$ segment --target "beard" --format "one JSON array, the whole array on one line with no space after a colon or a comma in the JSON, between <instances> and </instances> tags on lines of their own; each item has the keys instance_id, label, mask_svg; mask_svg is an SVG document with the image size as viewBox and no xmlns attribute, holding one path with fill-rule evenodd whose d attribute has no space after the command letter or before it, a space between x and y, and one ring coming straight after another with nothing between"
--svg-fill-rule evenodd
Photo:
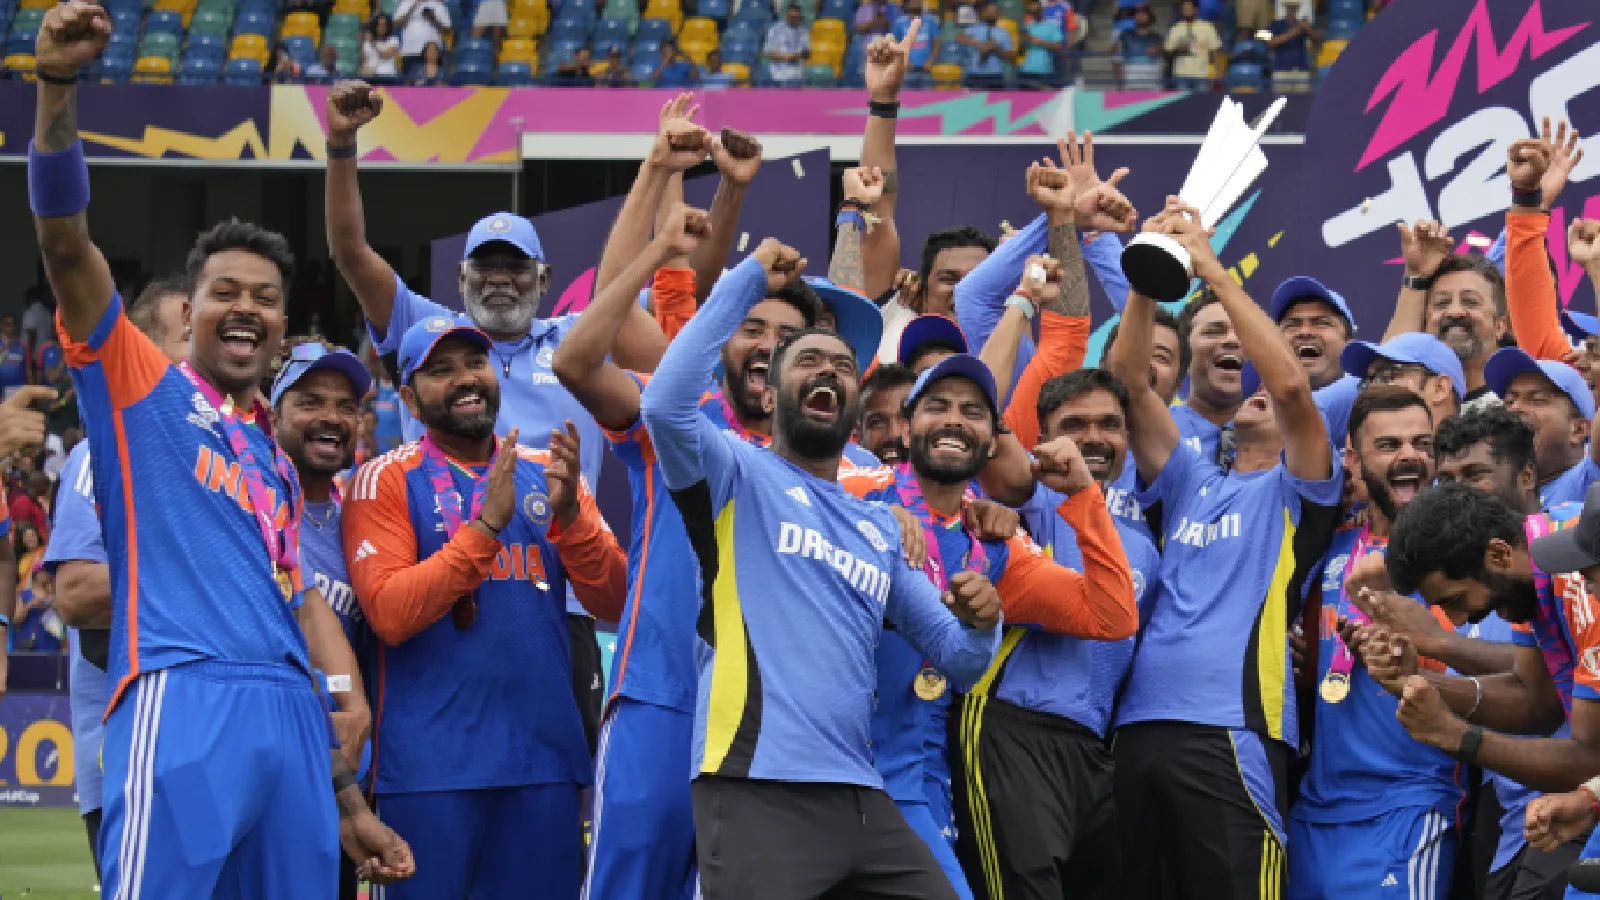
<instances>
[{"instance_id":1,"label":"beard","mask_svg":"<svg viewBox=\"0 0 1600 900\"><path fill-rule=\"evenodd\" d=\"M854 430L854 424L859 417L859 397L839 409L833 422L826 424L815 422L805 415L801 398L807 396L815 387L824 386L833 388L841 398L845 397L844 388L835 377L817 377L803 383L794 391L778 391L775 428L779 430L788 446L801 458L817 460L839 457Z\"/></svg>"},{"instance_id":2,"label":"beard","mask_svg":"<svg viewBox=\"0 0 1600 900\"><path fill-rule=\"evenodd\" d=\"M499 291L492 294L469 295L464 298L465 309L475 325L490 335L526 335L536 317L540 298L537 292L509 304L503 301L511 295ZM492 305L487 301L493 297L497 302Z\"/></svg>"},{"instance_id":3,"label":"beard","mask_svg":"<svg viewBox=\"0 0 1600 900\"><path fill-rule=\"evenodd\" d=\"M765 366L770 363L770 352L763 349L754 349L746 357L742 365L735 368L725 346L721 355L724 373L723 392L741 422L760 422L769 419L773 413L766 406L765 388L758 391L751 388L750 376L757 365ZM762 385L766 384L765 379L758 379Z\"/></svg>"},{"instance_id":4,"label":"beard","mask_svg":"<svg viewBox=\"0 0 1600 900\"><path fill-rule=\"evenodd\" d=\"M1380 476L1367 467L1364 462L1360 466L1360 476L1368 498L1392 524L1398 514L1401 504L1396 501L1388 483L1398 476L1413 475L1418 476L1418 491L1432 480L1426 466L1419 462L1398 462L1391 466L1384 476Z\"/></svg>"},{"instance_id":5,"label":"beard","mask_svg":"<svg viewBox=\"0 0 1600 900\"><path fill-rule=\"evenodd\" d=\"M1517 577L1489 572L1481 579L1489 590L1489 606L1482 612L1469 617L1472 622L1480 622L1491 612L1498 612L1502 619L1515 624L1524 624L1533 620L1539 607L1539 596L1534 580L1530 577Z\"/></svg>"},{"instance_id":6,"label":"beard","mask_svg":"<svg viewBox=\"0 0 1600 900\"><path fill-rule=\"evenodd\" d=\"M907 461L910 457L910 451L903 439L897 436L889 440L884 441L873 447L868 448L880 461L886 465L896 464Z\"/></svg>"},{"instance_id":7,"label":"beard","mask_svg":"<svg viewBox=\"0 0 1600 900\"><path fill-rule=\"evenodd\" d=\"M497 419L500 395L497 381L483 384L465 385L452 391L437 403L424 402L419 398L420 417L425 426L452 436L468 440L482 440L492 435ZM455 412L453 408L455 402L471 394L482 395L486 409L480 413L463 414Z\"/></svg>"},{"instance_id":8,"label":"beard","mask_svg":"<svg viewBox=\"0 0 1600 900\"><path fill-rule=\"evenodd\" d=\"M349 430L339 425L320 425L297 434L280 433L280 444L285 454L301 475L310 474L321 476L331 476L347 470L355 463L355 443ZM337 459L330 463L317 459L323 454L309 454L307 443L322 437L328 437L340 442L343 448Z\"/></svg>"},{"instance_id":9,"label":"beard","mask_svg":"<svg viewBox=\"0 0 1600 900\"><path fill-rule=\"evenodd\" d=\"M941 484L964 483L977 476L987 462L990 448L990 443L977 441L959 429L947 428L925 434L912 434L910 448L910 458L914 471L920 476ZM944 436L958 437L972 444L973 449L964 461L956 463L943 463L935 460L932 450L932 443Z\"/></svg>"},{"instance_id":10,"label":"beard","mask_svg":"<svg viewBox=\"0 0 1600 900\"><path fill-rule=\"evenodd\" d=\"M1471 320L1461 316L1456 316L1443 319L1439 322L1435 335L1452 350L1463 363L1481 354L1486 347L1486 340L1476 332L1475 324ZM1450 332L1451 327L1462 324L1466 330L1465 334Z\"/></svg>"}]
</instances>

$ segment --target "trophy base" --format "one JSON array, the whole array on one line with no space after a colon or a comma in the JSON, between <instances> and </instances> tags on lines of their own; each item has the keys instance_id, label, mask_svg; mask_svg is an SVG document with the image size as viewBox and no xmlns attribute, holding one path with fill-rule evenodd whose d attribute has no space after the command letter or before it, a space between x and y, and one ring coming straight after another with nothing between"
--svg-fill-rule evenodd
<instances>
[{"instance_id":1,"label":"trophy base","mask_svg":"<svg viewBox=\"0 0 1600 900\"><path fill-rule=\"evenodd\" d=\"M1189 294L1192 277L1192 261L1189 253L1179 242L1167 235L1150 232L1139 234L1127 245L1121 257L1121 267L1133 289L1153 300L1167 302L1181 300Z\"/></svg>"}]
</instances>

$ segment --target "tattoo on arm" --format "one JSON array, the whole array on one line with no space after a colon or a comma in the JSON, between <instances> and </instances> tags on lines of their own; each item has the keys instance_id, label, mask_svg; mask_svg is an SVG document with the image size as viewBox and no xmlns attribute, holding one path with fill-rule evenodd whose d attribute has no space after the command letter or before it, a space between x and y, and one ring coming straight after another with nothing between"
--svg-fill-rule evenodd
<instances>
[{"instance_id":1,"label":"tattoo on arm","mask_svg":"<svg viewBox=\"0 0 1600 900\"><path fill-rule=\"evenodd\" d=\"M882 194L894 194L898 192L898 175L896 169L886 169L881 171L883 181Z\"/></svg>"},{"instance_id":2,"label":"tattoo on arm","mask_svg":"<svg viewBox=\"0 0 1600 900\"><path fill-rule=\"evenodd\" d=\"M1048 231L1048 253L1061 263L1062 287L1060 297L1046 304L1046 308L1057 314L1073 317L1084 317L1090 315L1087 275L1077 228L1073 224L1054 225Z\"/></svg>"},{"instance_id":3,"label":"tattoo on arm","mask_svg":"<svg viewBox=\"0 0 1600 900\"><path fill-rule=\"evenodd\" d=\"M77 119L77 91L75 87L46 85L39 95L39 109L36 117L35 142L41 152L56 152L70 148L78 140Z\"/></svg>"},{"instance_id":4,"label":"tattoo on arm","mask_svg":"<svg viewBox=\"0 0 1600 900\"><path fill-rule=\"evenodd\" d=\"M862 234L854 223L844 223L839 225L834 251L830 263L828 277L835 284L861 292L865 290L865 266L862 251Z\"/></svg>"}]
</instances>

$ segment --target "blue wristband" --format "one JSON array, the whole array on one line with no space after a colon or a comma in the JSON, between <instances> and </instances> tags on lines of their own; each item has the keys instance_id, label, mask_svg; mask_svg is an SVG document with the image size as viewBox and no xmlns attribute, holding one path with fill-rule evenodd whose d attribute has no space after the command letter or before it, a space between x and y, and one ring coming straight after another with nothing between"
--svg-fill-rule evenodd
<instances>
[{"instance_id":1,"label":"blue wristband","mask_svg":"<svg viewBox=\"0 0 1600 900\"><path fill-rule=\"evenodd\" d=\"M848 223L854 224L857 230L864 233L866 230L866 222L864 217L859 211L851 209L843 209L837 214L835 225L840 226Z\"/></svg>"},{"instance_id":2,"label":"blue wristband","mask_svg":"<svg viewBox=\"0 0 1600 900\"><path fill-rule=\"evenodd\" d=\"M82 144L81 139L65 150L54 152L40 152L30 141L28 171L30 205L34 214L42 218L61 218L75 215L88 208L90 197L88 172Z\"/></svg>"}]
</instances>

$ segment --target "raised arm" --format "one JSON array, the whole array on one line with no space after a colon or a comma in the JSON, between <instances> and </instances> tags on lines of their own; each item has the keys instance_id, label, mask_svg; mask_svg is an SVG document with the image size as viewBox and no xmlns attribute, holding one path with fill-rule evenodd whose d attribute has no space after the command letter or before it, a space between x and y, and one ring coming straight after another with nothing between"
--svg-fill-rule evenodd
<instances>
[{"instance_id":1,"label":"raised arm","mask_svg":"<svg viewBox=\"0 0 1600 900\"><path fill-rule=\"evenodd\" d=\"M691 121L698 110L690 93L681 93L666 103L660 111L658 133L646 158L642 163L609 234L596 271L595 288L597 295L644 253L651 237L651 228L670 180L702 161L710 148L711 140L709 131ZM613 322L614 328L620 328L626 319Z\"/></svg>"},{"instance_id":2,"label":"raised arm","mask_svg":"<svg viewBox=\"0 0 1600 900\"><path fill-rule=\"evenodd\" d=\"M39 29L35 51L38 80L36 116L28 168L30 203L45 270L58 304L61 325L74 341L87 341L113 299L115 287L107 261L89 237L86 212L89 201L89 178L77 124L77 73L104 50L113 28L104 8L84 0L73 0L49 8Z\"/></svg>"},{"instance_id":3,"label":"raised arm","mask_svg":"<svg viewBox=\"0 0 1600 900\"><path fill-rule=\"evenodd\" d=\"M1136 291L1130 291L1119 328L1119 333L1107 360L1107 368L1125 384L1130 398L1129 421L1129 448L1137 465L1139 477L1147 484L1153 483L1179 445L1180 433L1167 405L1150 385L1148 375L1153 343L1155 302ZM1158 217L1145 228L1160 228Z\"/></svg>"},{"instance_id":4,"label":"raised arm","mask_svg":"<svg viewBox=\"0 0 1600 900\"><path fill-rule=\"evenodd\" d=\"M921 16L911 18L906 35L898 40L887 34L878 36L867 46L864 77L869 99L869 114L866 122L860 166L865 169L877 169L883 176L883 191L870 210L881 221L866 237L863 248L866 277L863 291L869 298L877 299L891 288L899 266L901 244L895 219L898 196L898 175L895 151L896 125L900 93L908 66L909 52L916 40L921 23Z\"/></svg>"},{"instance_id":5,"label":"raised arm","mask_svg":"<svg viewBox=\"0 0 1600 900\"><path fill-rule=\"evenodd\" d=\"M603 427L618 431L624 430L638 418L641 389L633 377L609 359L615 338L624 323L638 310L637 295L664 261L693 249L705 235L708 227L706 213L680 206L671 212L656 239L640 250L630 254L628 266L601 290L556 349L552 362L553 372L563 385ZM650 211L636 207L623 213L649 220ZM612 239L624 223L620 217Z\"/></svg>"},{"instance_id":6,"label":"raised arm","mask_svg":"<svg viewBox=\"0 0 1600 900\"><path fill-rule=\"evenodd\" d=\"M1419 221L1410 226L1403 222L1397 224L1405 279L1419 279L1430 282L1443 262L1452 255L1454 244L1446 229L1435 221ZM1424 330L1428 290L1418 287L1410 287L1403 281L1390 322L1382 339L1387 341L1404 333Z\"/></svg>"},{"instance_id":7,"label":"raised arm","mask_svg":"<svg viewBox=\"0 0 1600 900\"><path fill-rule=\"evenodd\" d=\"M390 325L395 298L397 277L393 269L367 242L363 206L357 175L357 130L380 115L384 100L370 85L360 81L341 81L328 91L325 114L328 130L328 153L325 183L325 217L330 256L354 294L365 316L378 338L384 337Z\"/></svg>"},{"instance_id":8,"label":"raised arm","mask_svg":"<svg viewBox=\"0 0 1600 900\"><path fill-rule=\"evenodd\" d=\"M841 287L864 293L866 282L863 252L863 242L871 226L864 211L871 208L881 196L885 184L880 170L860 167L847 169L842 174L842 184L845 201L839 212L836 223L836 237L828 274L829 280Z\"/></svg>"},{"instance_id":9,"label":"raised arm","mask_svg":"<svg viewBox=\"0 0 1600 900\"><path fill-rule=\"evenodd\" d=\"M726 127L712 142L711 155L721 174L721 179L710 209L711 223L711 237L700 246L689 260L695 276L695 297L702 301L708 297L728 260L738 234L743 202L750 184L758 172L762 159L762 145L752 135Z\"/></svg>"},{"instance_id":10,"label":"raised arm","mask_svg":"<svg viewBox=\"0 0 1600 900\"><path fill-rule=\"evenodd\" d=\"M1566 122L1562 122L1553 141L1548 118L1544 120L1542 140L1518 140L1508 151L1507 171L1512 185L1512 204L1507 214L1505 271L1508 314L1519 346L1536 359L1560 360L1570 353L1571 346L1561 326L1559 296L1545 240L1550 218L1548 211L1573 165L1583 156L1575 129L1568 138ZM1549 182L1552 189L1541 192L1541 185Z\"/></svg>"},{"instance_id":11,"label":"raised arm","mask_svg":"<svg viewBox=\"0 0 1600 900\"><path fill-rule=\"evenodd\" d=\"M616 622L621 618L627 594L627 556L604 521L593 496L582 477L579 459L580 435L572 421L566 421L565 432L552 432L544 472L549 490L552 520L546 534L554 544L574 594L587 611L603 621Z\"/></svg>"}]
</instances>

